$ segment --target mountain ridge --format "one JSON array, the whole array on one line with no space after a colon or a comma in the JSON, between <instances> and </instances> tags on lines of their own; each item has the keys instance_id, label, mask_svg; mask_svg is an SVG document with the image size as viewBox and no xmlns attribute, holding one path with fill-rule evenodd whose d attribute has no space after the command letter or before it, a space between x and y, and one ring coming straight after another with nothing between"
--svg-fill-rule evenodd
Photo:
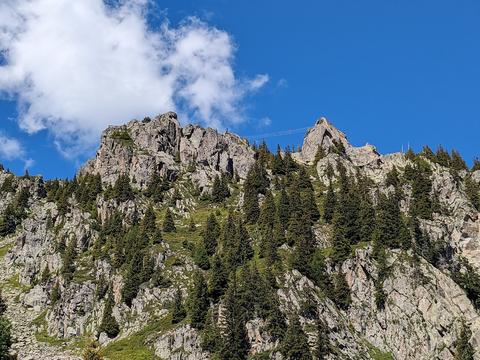
<instances>
[{"instance_id":1,"label":"mountain ridge","mask_svg":"<svg viewBox=\"0 0 480 360\"><path fill-rule=\"evenodd\" d=\"M21 359L78 359L83 348L74 338L99 340L102 355L110 359L182 359L193 360L223 358L283 359L296 358L287 344L305 344L297 350L307 358L411 359L426 358L453 359L459 354L461 334L470 334L465 342L475 349L480 348L480 274L480 168L468 169L458 153L441 150L380 155L372 144L356 148L326 118L320 118L306 134L301 149L270 152L265 144L252 145L237 135L191 125L181 127L176 114L171 112L150 119L136 120L104 130L96 156L83 165L73 180L61 181L29 176L17 177L4 171L0 172L0 232L0 280L8 307L6 315L14 325L14 350ZM244 325L231 329L236 291L258 295L243 298ZM253 276L256 280L251 289L245 280ZM201 317L198 313L201 299L205 303Z\"/></svg>"}]
</instances>

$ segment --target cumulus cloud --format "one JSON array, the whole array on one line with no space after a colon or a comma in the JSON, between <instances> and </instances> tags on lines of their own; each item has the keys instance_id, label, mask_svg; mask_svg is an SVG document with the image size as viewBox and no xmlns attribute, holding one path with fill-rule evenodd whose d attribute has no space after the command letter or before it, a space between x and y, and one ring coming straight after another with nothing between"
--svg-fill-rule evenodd
<instances>
[{"instance_id":1,"label":"cumulus cloud","mask_svg":"<svg viewBox=\"0 0 480 360\"><path fill-rule=\"evenodd\" d=\"M25 150L21 144L17 139L12 138L0 133L0 156L2 159L11 160L24 158L25 154Z\"/></svg>"},{"instance_id":2,"label":"cumulus cloud","mask_svg":"<svg viewBox=\"0 0 480 360\"><path fill-rule=\"evenodd\" d=\"M9 161L16 160L21 160L24 164L24 169L31 168L34 164L34 159L28 158L24 146L20 142L20 141L14 138L8 136L0 132L0 159Z\"/></svg>"},{"instance_id":3,"label":"cumulus cloud","mask_svg":"<svg viewBox=\"0 0 480 360\"><path fill-rule=\"evenodd\" d=\"M18 120L21 128L31 134L45 129L51 133L60 151L68 156L74 157L91 149L97 142L99 133L108 125L122 123L129 119L175 110L187 118L217 128L243 121L241 101L247 93L256 91L268 82L268 75L257 75L250 79L238 79L233 70L235 46L231 37L227 32L207 25L195 18L186 19L180 26L173 28L166 21L155 29L148 28L147 18L149 9L147 0L123 0L114 7L105 5L104 0L3 0L0 5L0 49L4 58L4 65L0 67L0 91L18 101L20 115Z\"/></svg>"}]
</instances>

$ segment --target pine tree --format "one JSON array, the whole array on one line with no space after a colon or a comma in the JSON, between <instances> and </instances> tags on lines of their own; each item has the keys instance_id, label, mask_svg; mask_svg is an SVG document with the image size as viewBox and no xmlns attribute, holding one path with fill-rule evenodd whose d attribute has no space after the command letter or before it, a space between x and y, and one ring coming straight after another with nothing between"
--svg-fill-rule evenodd
<instances>
[{"instance_id":1,"label":"pine tree","mask_svg":"<svg viewBox=\"0 0 480 360\"><path fill-rule=\"evenodd\" d=\"M221 258L218 256L214 256L212 260L211 275L210 274L209 285L208 287L210 296L215 300L220 298L224 293L227 286L227 274Z\"/></svg>"},{"instance_id":2,"label":"pine tree","mask_svg":"<svg viewBox=\"0 0 480 360\"><path fill-rule=\"evenodd\" d=\"M332 182L330 181L324 201L323 206L323 216L326 223L330 223L332 222L335 211L337 201L336 198L335 191L334 193Z\"/></svg>"},{"instance_id":3,"label":"pine tree","mask_svg":"<svg viewBox=\"0 0 480 360\"><path fill-rule=\"evenodd\" d=\"M298 234L295 234L296 240L295 249L293 255L293 266L304 275L309 276L311 273L311 267L312 257L315 251L315 241L311 227L308 221L304 215L299 222Z\"/></svg>"},{"instance_id":4,"label":"pine tree","mask_svg":"<svg viewBox=\"0 0 480 360\"><path fill-rule=\"evenodd\" d=\"M467 196L477 210L480 210L480 184L476 183L472 178L471 176L467 176L465 179L465 192Z\"/></svg>"},{"instance_id":5,"label":"pine tree","mask_svg":"<svg viewBox=\"0 0 480 360\"><path fill-rule=\"evenodd\" d=\"M105 359L100 355L100 346L97 341L93 340L91 340L83 352L82 357L83 360L101 360Z\"/></svg>"},{"instance_id":6,"label":"pine tree","mask_svg":"<svg viewBox=\"0 0 480 360\"><path fill-rule=\"evenodd\" d=\"M154 238L152 237L157 234L156 216L152 206L150 205L149 205L146 210L145 214L142 220L140 227L141 227L141 231L145 234L150 238Z\"/></svg>"},{"instance_id":7,"label":"pine tree","mask_svg":"<svg viewBox=\"0 0 480 360\"><path fill-rule=\"evenodd\" d=\"M316 152L314 160L314 164L316 164L322 159L326 156L326 152L325 151L321 145L319 145Z\"/></svg>"},{"instance_id":8,"label":"pine tree","mask_svg":"<svg viewBox=\"0 0 480 360\"><path fill-rule=\"evenodd\" d=\"M393 168L388 172L386 177L385 184L387 187L389 186L393 186L396 190L400 184L399 175L396 167L394 165Z\"/></svg>"},{"instance_id":9,"label":"pine tree","mask_svg":"<svg viewBox=\"0 0 480 360\"><path fill-rule=\"evenodd\" d=\"M112 314L112 310L114 305L113 294L110 288L105 304L102 321L98 331L100 333L105 332L109 338L114 338L118 335L120 331L119 326L116 320Z\"/></svg>"},{"instance_id":10,"label":"pine tree","mask_svg":"<svg viewBox=\"0 0 480 360\"><path fill-rule=\"evenodd\" d=\"M438 164L445 167L449 167L451 162L451 159L449 153L442 147L444 146L439 145L439 146L437 149L435 157Z\"/></svg>"},{"instance_id":11,"label":"pine tree","mask_svg":"<svg viewBox=\"0 0 480 360\"><path fill-rule=\"evenodd\" d=\"M436 156L428 145L424 145L422 151L420 154L430 161L435 162L436 160Z\"/></svg>"},{"instance_id":12,"label":"pine tree","mask_svg":"<svg viewBox=\"0 0 480 360\"><path fill-rule=\"evenodd\" d=\"M7 309L7 305L4 299L3 298L2 293L0 288L0 316L3 316Z\"/></svg>"},{"instance_id":13,"label":"pine tree","mask_svg":"<svg viewBox=\"0 0 480 360\"><path fill-rule=\"evenodd\" d=\"M458 338L456 343L456 347L455 360L473 360L474 358L475 351L473 347L469 342L472 335L472 333L468 325L467 325L463 319L461 330Z\"/></svg>"},{"instance_id":14,"label":"pine tree","mask_svg":"<svg viewBox=\"0 0 480 360\"><path fill-rule=\"evenodd\" d=\"M139 288L142 282L142 271L143 263L138 258L140 255L137 250L132 257L128 265L127 273L124 280L124 285L122 289L122 298L127 306L131 307L133 299L137 296Z\"/></svg>"},{"instance_id":15,"label":"pine tree","mask_svg":"<svg viewBox=\"0 0 480 360\"><path fill-rule=\"evenodd\" d=\"M275 219L276 208L274 200L272 193L269 190L266 195L260 211L260 216L258 220L259 225L268 227L273 228L273 226Z\"/></svg>"},{"instance_id":16,"label":"pine tree","mask_svg":"<svg viewBox=\"0 0 480 360\"><path fill-rule=\"evenodd\" d=\"M401 230L405 225L402 220L400 210L395 196L392 195L388 197L383 194L379 195L375 229L373 235L374 246L377 248L384 246L388 248L398 248L401 244Z\"/></svg>"},{"instance_id":17,"label":"pine tree","mask_svg":"<svg viewBox=\"0 0 480 360\"><path fill-rule=\"evenodd\" d=\"M465 162L460 154L457 150L452 150L451 153L451 162L450 164L452 169L456 171L468 170L468 168Z\"/></svg>"},{"instance_id":18,"label":"pine tree","mask_svg":"<svg viewBox=\"0 0 480 360\"><path fill-rule=\"evenodd\" d=\"M285 189L282 189L279 196L277 204L277 209L276 211L278 220L284 230L285 230L290 218L290 201L287 193Z\"/></svg>"},{"instance_id":19,"label":"pine tree","mask_svg":"<svg viewBox=\"0 0 480 360\"><path fill-rule=\"evenodd\" d=\"M368 241L372 240L372 236L375 226L375 210L371 201L369 197L367 196L361 200L360 205L358 217L360 236L360 241Z\"/></svg>"},{"instance_id":20,"label":"pine tree","mask_svg":"<svg viewBox=\"0 0 480 360\"><path fill-rule=\"evenodd\" d=\"M57 281L53 287L50 294L50 301L53 306L57 301L59 301L61 298L61 293L60 286Z\"/></svg>"},{"instance_id":21,"label":"pine tree","mask_svg":"<svg viewBox=\"0 0 480 360\"><path fill-rule=\"evenodd\" d=\"M9 352L10 348L13 343L13 340L11 332L11 325L7 318L0 316L0 359L9 359Z\"/></svg>"},{"instance_id":22,"label":"pine tree","mask_svg":"<svg viewBox=\"0 0 480 360\"><path fill-rule=\"evenodd\" d=\"M186 311L183 305L183 299L181 291L178 288L175 294L175 295L171 312L172 312L172 323L175 324L181 322L186 316Z\"/></svg>"},{"instance_id":23,"label":"pine tree","mask_svg":"<svg viewBox=\"0 0 480 360\"><path fill-rule=\"evenodd\" d=\"M378 273L377 278L375 281L375 302L378 310L382 310L384 309L387 296L383 288L384 282L387 276L387 261L386 252L383 247L377 251L376 257L377 265L377 271Z\"/></svg>"},{"instance_id":24,"label":"pine tree","mask_svg":"<svg viewBox=\"0 0 480 360\"><path fill-rule=\"evenodd\" d=\"M212 310L207 315L206 321L203 330L201 334L201 342L200 344L202 349L211 353L212 354L218 354L221 348L222 344L222 337L219 329L216 323L217 317Z\"/></svg>"},{"instance_id":25,"label":"pine tree","mask_svg":"<svg viewBox=\"0 0 480 360\"><path fill-rule=\"evenodd\" d=\"M471 170L472 172L479 171L480 169L480 160L479 158L475 158L473 161L473 164ZM3 186L2 187L3 189Z\"/></svg>"},{"instance_id":26,"label":"pine tree","mask_svg":"<svg viewBox=\"0 0 480 360\"><path fill-rule=\"evenodd\" d=\"M203 329L208 310L209 310L209 302L207 293L208 289L205 279L201 272L197 271L194 275L194 281L190 296L190 307L189 312L191 324L193 328L199 329Z\"/></svg>"},{"instance_id":27,"label":"pine tree","mask_svg":"<svg viewBox=\"0 0 480 360\"><path fill-rule=\"evenodd\" d=\"M77 242L75 237L70 240L70 241L62 260L63 260L62 273L65 279L65 281L69 282L73 277L75 270L75 264L74 264L76 256L76 250Z\"/></svg>"},{"instance_id":28,"label":"pine tree","mask_svg":"<svg viewBox=\"0 0 480 360\"><path fill-rule=\"evenodd\" d=\"M343 273L336 273L333 278L333 286L334 284L332 295L332 299L335 303L340 309L345 310L350 306L351 302L351 291L349 286Z\"/></svg>"},{"instance_id":29,"label":"pine tree","mask_svg":"<svg viewBox=\"0 0 480 360\"><path fill-rule=\"evenodd\" d=\"M415 160L416 156L412 148L409 147L409 148L405 154L405 158L408 160L413 161Z\"/></svg>"},{"instance_id":30,"label":"pine tree","mask_svg":"<svg viewBox=\"0 0 480 360\"><path fill-rule=\"evenodd\" d=\"M285 170L286 174L296 171L298 168L298 167L297 163L293 160L289 146L288 145L285 149L283 161L284 161Z\"/></svg>"},{"instance_id":31,"label":"pine tree","mask_svg":"<svg viewBox=\"0 0 480 360\"><path fill-rule=\"evenodd\" d=\"M172 213L168 207L167 209L164 217L163 226L163 231L168 233L169 232L175 232L176 230L175 224L174 222Z\"/></svg>"},{"instance_id":32,"label":"pine tree","mask_svg":"<svg viewBox=\"0 0 480 360\"><path fill-rule=\"evenodd\" d=\"M212 212L208 217L203 234L203 240L206 252L208 256L212 256L215 252L217 248L218 242L218 238L220 235L220 228L215 216Z\"/></svg>"},{"instance_id":33,"label":"pine tree","mask_svg":"<svg viewBox=\"0 0 480 360\"><path fill-rule=\"evenodd\" d=\"M323 290L327 291L330 287L330 279L326 267L325 258L321 249L316 249L314 253L310 262L310 272L309 277L313 280L315 284Z\"/></svg>"},{"instance_id":34,"label":"pine tree","mask_svg":"<svg viewBox=\"0 0 480 360\"><path fill-rule=\"evenodd\" d=\"M210 267L209 257L203 239L200 244L195 247L195 251L193 255L193 258L196 265L200 268L204 270L208 270Z\"/></svg>"},{"instance_id":35,"label":"pine tree","mask_svg":"<svg viewBox=\"0 0 480 360\"><path fill-rule=\"evenodd\" d=\"M314 354L314 358L317 360L325 360L330 353L330 343L328 333L329 335L329 330L327 324L321 319L316 320L317 333L316 344Z\"/></svg>"},{"instance_id":36,"label":"pine tree","mask_svg":"<svg viewBox=\"0 0 480 360\"><path fill-rule=\"evenodd\" d=\"M255 189L248 187L245 184L244 191L244 200L243 207L245 218L248 223L255 223L257 220L260 212L258 202L258 195Z\"/></svg>"},{"instance_id":37,"label":"pine tree","mask_svg":"<svg viewBox=\"0 0 480 360\"><path fill-rule=\"evenodd\" d=\"M286 171L284 162L282 156L282 152L280 146L281 145L277 145L277 151L273 158L272 163L272 171L274 175L285 175Z\"/></svg>"},{"instance_id":38,"label":"pine tree","mask_svg":"<svg viewBox=\"0 0 480 360\"><path fill-rule=\"evenodd\" d=\"M222 174L220 178L217 174L217 176L215 176L212 188L212 200L217 203L220 203L230 196L230 190L229 190L227 181L226 177Z\"/></svg>"},{"instance_id":39,"label":"pine tree","mask_svg":"<svg viewBox=\"0 0 480 360\"><path fill-rule=\"evenodd\" d=\"M418 164L412 169L414 170L412 182L412 196L411 213L412 213L422 218L428 219L432 219L432 206L431 193L432 189L431 170L426 166Z\"/></svg>"},{"instance_id":40,"label":"pine tree","mask_svg":"<svg viewBox=\"0 0 480 360\"><path fill-rule=\"evenodd\" d=\"M220 358L226 360L236 360L247 359L247 357L250 347L247 336L246 324L244 308L242 306L239 300L237 285L235 276L234 276L225 295L224 305L226 314L226 326L224 332L224 343L220 352Z\"/></svg>"},{"instance_id":41,"label":"pine tree","mask_svg":"<svg viewBox=\"0 0 480 360\"><path fill-rule=\"evenodd\" d=\"M114 198L118 200L120 202L122 202L135 199L134 198L134 193L132 188L130 184L130 180L127 174L122 174L117 179L113 188L113 192Z\"/></svg>"},{"instance_id":42,"label":"pine tree","mask_svg":"<svg viewBox=\"0 0 480 360\"><path fill-rule=\"evenodd\" d=\"M285 336L282 343L281 350L282 353L286 359L305 360L312 360L312 356L308 344L308 339L301 326L297 316L291 316L287 329Z\"/></svg>"}]
</instances>

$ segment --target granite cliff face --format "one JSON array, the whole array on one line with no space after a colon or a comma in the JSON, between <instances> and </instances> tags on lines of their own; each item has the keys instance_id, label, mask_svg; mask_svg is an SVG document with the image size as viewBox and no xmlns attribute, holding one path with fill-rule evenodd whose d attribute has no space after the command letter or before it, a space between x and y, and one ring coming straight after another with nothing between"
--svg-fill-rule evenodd
<instances>
[{"instance_id":1,"label":"granite cliff face","mask_svg":"<svg viewBox=\"0 0 480 360\"><path fill-rule=\"evenodd\" d=\"M239 136L193 125L181 127L176 113L168 113L152 119L134 120L122 126L109 127L103 134L97 154L80 169L75 182L44 182L40 177L17 177L4 171L0 172L0 211L4 216L9 205L18 207L22 192L28 195L14 229L0 238L0 280L8 308L6 315L12 322L15 339L13 350L20 359L81 359L78 339L97 338L101 344L106 358L113 359L128 358L121 350L127 348L136 358L188 360L211 359L212 354L203 341L204 334L186 321L171 323L171 311L178 290L187 299L192 286L192 274L200 268L195 251L203 236L202 230L208 214L215 213L222 224L229 210L241 212L245 201L243 191L249 171L258 160L260 152ZM462 326L466 323L472 333L468 340L474 349L480 349L480 316L471 290L458 280L458 273L480 269L480 216L467 188L467 181L480 184L480 171L454 170L420 155L416 156L429 168L430 194L436 200L432 217L419 219L419 227L430 239L432 246L442 246L440 259L433 260L416 256L414 249L386 249L385 264L380 265L372 242L364 241L353 246L349 258L338 265L328 260L333 245L333 225L320 219L312 225L317 249L326 255L326 276L344 275L351 297L348 307L339 306L326 290L286 261L275 270L273 296L286 319L296 313L313 353L316 348L318 333L315 326L320 318L326 325L329 348L327 359L454 359ZM397 204L406 218L415 196L411 182L401 180L395 188L389 180L394 169L402 180L416 161L402 153L380 155L372 145L353 147L344 134L322 117L307 133L300 151L291 155L294 161L307 169L318 207L322 208L329 183L337 181L341 164L348 174L367 178L372 201L375 205L382 194L403 193ZM115 230L127 233L129 228L142 225L151 205L160 229L166 209L173 213L176 232L166 232L143 250L152 261L150 276L140 284L129 304L124 300L131 264L117 265L118 246L129 247L128 242L117 242ZM251 356L257 359L285 359L281 341L270 333L266 318L256 313L245 325ZM216 177L228 178L229 198L221 204L209 198ZM100 327L109 307L120 331L117 336L108 336ZM218 302L210 301L210 312L220 314L216 321L222 330L223 296ZM261 236L253 225L249 228L249 240L256 252ZM299 246L286 243L279 249L280 262ZM95 192L83 190L82 179L92 179L99 180ZM376 303L380 276L386 300L381 310ZM155 176L162 181L161 196L150 191ZM269 188L276 194L274 171L268 167ZM128 192L117 183L125 174L132 189ZM111 225L119 214L119 228ZM309 315L304 310L306 301L310 304ZM469 268L459 266L467 261ZM480 359L479 350L473 358Z\"/></svg>"}]
</instances>

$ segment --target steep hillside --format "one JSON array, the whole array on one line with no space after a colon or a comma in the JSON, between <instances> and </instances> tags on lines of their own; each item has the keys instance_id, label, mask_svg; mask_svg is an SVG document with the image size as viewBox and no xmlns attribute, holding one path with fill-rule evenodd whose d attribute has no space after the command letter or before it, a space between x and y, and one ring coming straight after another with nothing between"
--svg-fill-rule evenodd
<instances>
[{"instance_id":1,"label":"steep hillside","mask_svg":"<svg viewBox=\"0 0 480 360\"><path fill-rule=\"evenodd\" d=\"M380 155L372 144L354 148L343 134L323 117L308 131L299 152L281 151L272 154L265 145L252 145L236 135L190 125L182 128L174 112L105 129L97 155L85 164L73 180L44 180L33 176L16 177L3 169L0 174L0 283L13 338L11 353L22 359L81 359L83 352L99 353L106 359L170 359L175 360L236 359L480 359L480 298L480 162L469 170L458 153L442 149Z\"/></svg>"}]
</instances>

